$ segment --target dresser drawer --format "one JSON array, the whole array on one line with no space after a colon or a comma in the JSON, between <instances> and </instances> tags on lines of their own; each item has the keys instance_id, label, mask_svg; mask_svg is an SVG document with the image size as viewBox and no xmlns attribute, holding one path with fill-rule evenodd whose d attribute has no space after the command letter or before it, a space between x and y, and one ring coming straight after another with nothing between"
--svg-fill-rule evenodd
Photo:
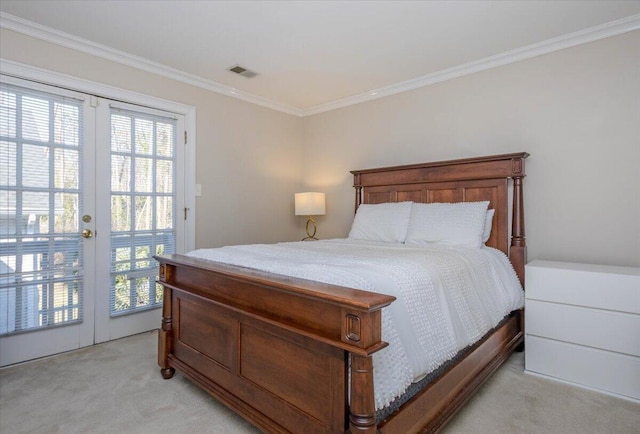
<instances>
[{"instance_id":1,"label":"dresser drawer","mask_svg":"<svg viewBox=\"0 0 640 434\"><path fill-rule=\"evenodd\" d=\"M622 267L556 262L536 260L526 265L526 277L527 281L526 294L527 299L561 303L631 313L640 314L640 267Z\"/></svg>"},{"instance_id":2,"label":"dresser drawer","mask_svg":"<svg viewBox=\"0 0 640 434\"><path fill-rule=\"evenodd\" d=\"M579 307L533 300L526 300L525 329L527 335L533 335L617 352L640 357L640 315ZM636 374L640 377L640 371Z\"/></svg>"},{"instance_id":3,"label":"dresser drawer","mask_svg":"<svg viewBox=\"0 0 640 434\"><path fill-rule=\"evenodd\" d=\"M640 400L640 358L547 339L529 335L526 340L525 363L527 372L538 374L569 382L636 400Z\"/></svg>"}]
</instances>

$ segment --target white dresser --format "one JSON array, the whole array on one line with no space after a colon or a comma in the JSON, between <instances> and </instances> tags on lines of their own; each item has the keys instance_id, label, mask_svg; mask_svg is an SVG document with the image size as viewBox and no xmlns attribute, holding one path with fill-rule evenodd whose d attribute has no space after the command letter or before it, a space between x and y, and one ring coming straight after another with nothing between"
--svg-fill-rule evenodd
<instances>
[{"instance_id":1,"label":"white dresser","mask_svg":"<svg viewBox=\"0 0 640 434\"><path fill-rule=\"evenodd\" d=\"M525 372L539 375L640 402L640 268L604 266L535 260L526 265L525 336Z\"/></svg>"}]
</instances>

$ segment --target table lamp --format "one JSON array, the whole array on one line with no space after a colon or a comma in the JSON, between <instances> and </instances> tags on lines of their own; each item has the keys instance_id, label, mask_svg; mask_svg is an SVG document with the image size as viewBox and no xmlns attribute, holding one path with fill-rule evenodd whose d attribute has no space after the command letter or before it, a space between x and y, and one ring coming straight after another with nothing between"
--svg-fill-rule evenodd
<instances>
[{"instance_id":1,"label":"table lamp","mask_svg":"<svg viewBox=\"0 0 640 434\"><path fill-rule=\"evenodd\" d=\"M319 240L315 237L317 228L313 216L324 215L326 211L325 204L325 193L313 192L295 193L295 215L300 215L309 216L306 225L306 231L307 237L303 238L303 241L308 240ZM310 234L310 225L311 225L313 232Z\"/></svg>"}]
</instances>

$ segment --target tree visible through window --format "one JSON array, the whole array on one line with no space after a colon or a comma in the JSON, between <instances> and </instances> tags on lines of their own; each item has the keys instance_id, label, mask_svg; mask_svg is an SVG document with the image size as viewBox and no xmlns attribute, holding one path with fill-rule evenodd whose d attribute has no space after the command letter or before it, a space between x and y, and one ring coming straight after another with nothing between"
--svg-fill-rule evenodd
<instances>
[{"instance_id":1,"label":"tree visible through window","mask_svg":"<svg viewBox=\"0 0 640 434\"><path fill-rule=\"evenodd\" d=\"M157 265L151 256L175 252L175 164L176 124L175 120L120 110L112 110L111 119L111 243L112 261L111 316L158 306L162 301L162 287L156 284Z\"/></svg>"}]
</instances>

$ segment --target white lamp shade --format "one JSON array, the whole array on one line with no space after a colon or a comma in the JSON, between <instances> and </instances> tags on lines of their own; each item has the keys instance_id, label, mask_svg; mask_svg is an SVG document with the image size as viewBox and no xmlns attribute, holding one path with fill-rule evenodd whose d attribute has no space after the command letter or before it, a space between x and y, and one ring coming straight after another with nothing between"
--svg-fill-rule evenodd
<instances>
[{"instance_id":1,"label":"white lamp shade","mask_svg":"<svg viewBox=\"0 0 640 434\"><path fill-rule=\"evenodd\" d=\"M325 205L325 193L313 192L295 193L295 215L301 215L312 216L325 215L326 210Z\"/></svg>"}]
</instances>

